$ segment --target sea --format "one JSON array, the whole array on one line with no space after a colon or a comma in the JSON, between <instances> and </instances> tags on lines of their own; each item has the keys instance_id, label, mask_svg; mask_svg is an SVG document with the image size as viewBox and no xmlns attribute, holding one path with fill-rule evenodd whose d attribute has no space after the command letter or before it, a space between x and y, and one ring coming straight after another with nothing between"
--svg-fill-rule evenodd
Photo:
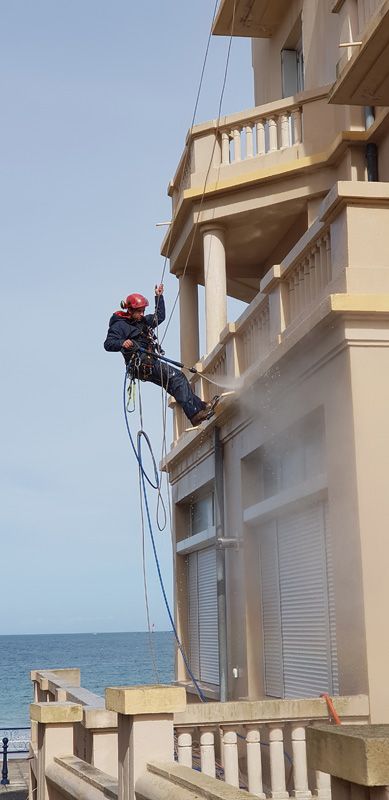
<instances>
[{"instance_id":1,"label":"sea","mask_svg":"<svg viewBox=\"0 0 389 800\"><path fill-rule=\"evenodd\" d=\"M0 636L0 730L29 726L29 704L33 701L30 673L32 669L81 668L81 686L102 696L107 686L171 683L174 676L174 637L172 632L124 632L117 633L44 634Z\"/></svg>"}]
</instances>

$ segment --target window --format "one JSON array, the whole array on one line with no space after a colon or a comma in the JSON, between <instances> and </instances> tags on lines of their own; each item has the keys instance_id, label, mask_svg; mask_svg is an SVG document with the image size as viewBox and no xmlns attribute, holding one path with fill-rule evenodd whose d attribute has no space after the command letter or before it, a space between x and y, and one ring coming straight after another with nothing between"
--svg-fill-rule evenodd
<instances>
[{"instance_id":1,"label":"window","mask_svg":"<svg viewBox=\"0 0 389 800\"><path fill-rule=\"evenodd\" d=\"M287 97L292 96L304 90L304 64L302 34L302 22L300 16L292 30L281 52L282 97Z\"/></svg>"},{"instance_id":2,"label":"window","mask_svg":"<svg viewBox=\"0 0 389 800\"><path fill-rule=\"evenodd\" d=\"M328 522L327 503L321 501L277 517L261 526L260 533L260 562L265 680L265 695L276 697L305 697L327 692L335 694L339 692L336 649L335 608L333 590L332 566L328 544Z\"/></svg>"},{"instance_id":3,"label":"window","mask_svg":"<svg viewBox=\"0 0 389 800\"><path fill-rule=\"evenodd\" d=\"M205 497L199 499L190 506L190 528L192 536L208 530L214 525L214 503L213 494L210 494Z\"/></svg>"},{"instance_id":4,"label":"window","mask_svg":"<svg viewBox=\"0 0 389 800\"><path fill-rule=\"evenodd\" d=\"M191 669L196 679L213 684L219 684L218 624L217 600L216 565L216 551L213 546L196 552L190 553L188 557L188 619L189 641L189 659Z\"/></svg>"}]
</instances>

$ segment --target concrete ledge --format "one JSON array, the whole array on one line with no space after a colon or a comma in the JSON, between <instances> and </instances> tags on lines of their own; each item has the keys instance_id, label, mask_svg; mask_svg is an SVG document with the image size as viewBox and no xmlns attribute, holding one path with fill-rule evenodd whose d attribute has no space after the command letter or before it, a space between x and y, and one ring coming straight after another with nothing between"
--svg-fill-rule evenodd
<instances>
[{"instance_id":1,"label":"concrete ledge","mask_svg":"<svg viewBox=\"0 0 389 800\"><path fill-rule=\"evenodd\" d=\"M157 686L115 687L108 687L105 692L106 702L106 709L126 715L159 714L170 713L184 711L186 707L186 694L184 688L167 685L155 685Z\"/></svg>"},{"instance_id":2,"label":"concrete ledge","mask_svg":"<svg viewBox=\"0 0 389 800\"><path fill-rule=\"evenodd\" d=\"M328 709L324 698L308 698L303 699L240 701L230 701L223 703L189 704L184 713L174 714L174 724L179 725L212 724L225 723L262 722L283 721L323 719L328 719ZM354 696L342 696L333 698L336 710L341 718L369 717L369 703L367 695L356 695Z\"/></svg>"},{"instance_id":3,"label":"concrete ledge","mask_svg":"<svg viewBox=\"0 0 389 800\"><path fill-rule=\"evenodd\" d=\"M192 792L194 797L204 797L208 800L254 800L255 795L245 790L241 790L205 774L175 763L149 762L147 766L150 773L157 775L169 781L181 790ZM138 798L138 781L136 787Z\"/></svg>"},{"instance_id":4,"label":"concrete ledge","mask_svg":"<svg viewBox=\"0 0 389 800\"><path fill-rule=\"evenodd\" d=\"M61 758L55 758L54 762L48 765L46 769L46 777L48 782L57 789L59 796L69 798L93 800L103 800L103 798L109 798L109 800L117 800L118 794L118 789L117 782L110 776L98 770L94 767L72 756L68 756Z\"/></svg>"},{"instance_id":5,"label":"concrete ledge","mask_svg":"<svg viewBox=\"0 0 389 800\"><path fill-rule=\"evenodd\" d=\"M389 725L350 725L344 726L321 725L307 729L307 758L312 768L349 782L365 786L384 786L389 785Z\"/></svg>"},{"instance_id":6,"label":"concrete ledge","mask_svg":"<svg viewBox=\"0 0 389 800\"><path fill-rule=\"evenodd\" d=\"M55 702L45 703L32 703L30 706L30 718L36 722L48 724L56 724L78 722L82 721L83 715L83 710L81 705L67 702Z\"/></svg>"}]
</instances>

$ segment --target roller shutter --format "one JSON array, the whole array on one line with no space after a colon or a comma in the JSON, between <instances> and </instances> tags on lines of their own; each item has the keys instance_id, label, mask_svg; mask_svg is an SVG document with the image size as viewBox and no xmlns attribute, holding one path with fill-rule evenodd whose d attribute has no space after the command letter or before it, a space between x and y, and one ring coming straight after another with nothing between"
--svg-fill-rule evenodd
<instances>
[{"instance_id":1,"label":"roller shutter","mask_svg":"<svg viewBox=\"0 0 389 800\"><path fill-rule=\"evenodd\" d=\"M219 684L218 626L216 568L216 548L207 548L189 555L188 573L189 607L190 664L195 676L206 683Z\"/></svg>"},{"instance_id":2,"label":"roller shutter","mask_svg":"<svg viewBox=\"0 0 389 800\"><path fill-rule=\"evenodd\" d=\"M265 674L266 693L272 696L297 697L316 696L323 692L337 692L336 648L332 572L330 574L325 532L325 507L322 502L274 520L272 531L268 524L262 529L260 546L261 560Z\"/></svg>"}]
</instances>

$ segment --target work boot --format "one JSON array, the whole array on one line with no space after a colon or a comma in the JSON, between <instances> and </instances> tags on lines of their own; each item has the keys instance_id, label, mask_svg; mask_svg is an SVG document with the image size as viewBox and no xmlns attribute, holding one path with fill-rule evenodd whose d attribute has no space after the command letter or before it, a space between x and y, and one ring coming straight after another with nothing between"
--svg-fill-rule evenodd
<instances>
[{"instance_id":1,"label":"work boot","mask_svg":"<svg viewBox=\"0 0 389 800\"><path fill-rule=\"evenodd\" d=\"M197 426L202 422L209 419L213 416L215 412L214 410L216 406L220 399L220 395L215 395L210 402L206 403L204 408L200 410L191 418L191 422L193 426Z\"/></svg>"}]
</instances>

